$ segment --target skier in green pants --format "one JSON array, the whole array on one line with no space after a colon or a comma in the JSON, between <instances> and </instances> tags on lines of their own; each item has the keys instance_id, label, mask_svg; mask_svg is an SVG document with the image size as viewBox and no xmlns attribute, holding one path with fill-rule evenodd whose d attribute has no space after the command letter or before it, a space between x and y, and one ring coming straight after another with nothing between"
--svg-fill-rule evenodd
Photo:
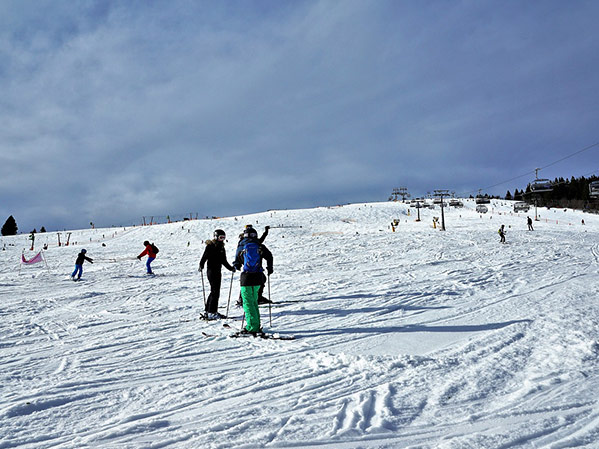
<instances>
[{"instance_id":1,"label":"skier in green pants","mask_svg":"<svg viewBox=\"0 0 599 449\"><path fill-rule=\"evenodd\" d=\"M254 334L261 333L259 308L258 307L258 299L260 286L264 284L265 280L264 270L262 266L262 260L265 259L267 263L267 272L269 276L273 271L273 258L271 253L266 246L259 242L255 229L247 227L244 232L244 237L238 246L233 267L239 270L243 267L240 279L242 300L247 324L243 331Z\"/></svg>"}]
</instances>

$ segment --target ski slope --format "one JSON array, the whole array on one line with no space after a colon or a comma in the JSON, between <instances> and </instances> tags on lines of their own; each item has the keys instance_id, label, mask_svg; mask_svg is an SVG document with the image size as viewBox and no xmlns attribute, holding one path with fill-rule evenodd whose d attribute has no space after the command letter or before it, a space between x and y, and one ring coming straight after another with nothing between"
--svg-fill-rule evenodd
<instances>
[{"instance_id":1,"label":"ski slope","mask_svg":"<svg viewBox=\"0 0 599 449\"><path fill-rule=\"evenodd\" d=\"M486 215L476 214L474 200L465 200L463 209L445 209L446 232L433 228L432 220L441 210L421 210L422 222L414 221L416 211L401 203L357 204L328 208L266 212L247 216L140 227L72 231L70 246L56 246L56 233L37 234L36 248L47 242L47 269L40 265L18 268L22 250L30 245L25 235L1 238L0 250L0 448L572 448L599 448L599 316L597 290L599 267L599 217L574 211L540 209L534 231L527 231L526 213L511 214L512 202L493 200ZM260 231L266 225L273 226L265 243L273 253L275 273L271 276L272 327L267 306L260 307L265 330L297 337L293 342L227 337L241 325L242 309L236 308L239 274L233 275L229 328L197 319L203 308L202 283L197 268L206 241L217 227L228 232L227 253L232 260L239 232L250 222ZM145 275L145 264L136 259L146 239L160 247L152 278ZM69 280L77 253L84 246L95 264L85 264L81 283ZM226 313L232 275L224 269L220 313ZM505 223L508 243L501 246L496 229ZM394 233L389 226L393 218L401 221Z\"/></svg>"}]
</instances>

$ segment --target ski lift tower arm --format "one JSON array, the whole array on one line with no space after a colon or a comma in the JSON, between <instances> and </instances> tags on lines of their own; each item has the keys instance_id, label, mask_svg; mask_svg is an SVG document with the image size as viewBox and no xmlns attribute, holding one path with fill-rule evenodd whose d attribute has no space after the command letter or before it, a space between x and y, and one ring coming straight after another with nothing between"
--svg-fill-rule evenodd
<instances>
[{"instance_id":1,"label":"ski lift tower arm","mask_svg":"<svg viewBox=\"0 0 599 449\"><path fill-rule=\"evenodd\" d=\"M438 189L434 190L434 196L440 198L441 208L441 220L442 218L441 226L441 230L445 231L446 230L445 226L444 215L444 206L443 197L449 195L449 190L447 189Z\"/></svg>"}]
</instances>

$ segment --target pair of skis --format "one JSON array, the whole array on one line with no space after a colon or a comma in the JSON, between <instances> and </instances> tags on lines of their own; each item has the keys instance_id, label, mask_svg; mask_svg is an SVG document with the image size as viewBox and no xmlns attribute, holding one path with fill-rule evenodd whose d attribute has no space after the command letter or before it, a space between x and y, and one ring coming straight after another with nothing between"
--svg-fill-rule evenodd
<instances>
[{"instance_id":1,"label":"pair of skis","mask_svg":"<svg viewBox=\"0 0 599 449\"><path fill-rule=\"evenodd\" d=\"M236 332L227 336L231 338L251 338L273 340L295 340L295 336L291 335L283 335L276 333L256 333L256 334L240 332ZM202 332L202 335L207 338L214 337L218 336L215 334L209 334L205 332Z\"/></svg>"},{"instance_id":2,"label":"pair of skis","mask_svg":"<svg viewBox=\"0 0 599 449\"><path fill-rule=\"evenodd\" d=\"M246 337L257 338L275 340L294 340L296 336L290 335L282 335L278 333L266 333L262 332L252 333L246 332L240 331L242 332L237 332L228 336L234 338L248 338Z\"/></svg>"},{"instance_id":3,"label":"pair of skis","mask_svg":"<svg viewBox=\"0 0 599 449\"><path fill-rule=\"evenodd\" d=\"M255 338L275 340L294 340L296 336L290 335L282 335L278 333L271 333L259 332L253 333L245 331L239 331L228 335L228 337L233 338ZM220 335L215 334L211 334L206 332L202 332L203 336L208 338L211 337L216 337ZM223 323L223 327L229 329L233 328L227 323Z\"/></svg>"}]
</instances>

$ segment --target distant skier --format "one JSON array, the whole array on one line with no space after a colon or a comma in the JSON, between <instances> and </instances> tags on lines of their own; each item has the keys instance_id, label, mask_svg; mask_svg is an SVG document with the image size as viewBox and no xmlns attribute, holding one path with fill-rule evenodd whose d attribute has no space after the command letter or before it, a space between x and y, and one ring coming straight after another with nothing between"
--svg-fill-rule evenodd
<instances>
[{"instance_id":1,"label":"distant skier","mask_svg":"<svg viewBox=\"0 0 599 449\"><path fill-rule=\"evenodd\" d=\"M533 224L533 222L529 215L527 218L528 228L529 231L534 231Z\"/></svg>"},{"instance_id":2,"label":"distant skier","mask_svg":"<svg viewBox=\"0 0 599 449\"><path fill-rule=\"evenodd\" d=\"M257 236L257 232L251 224L245 226L244 232L239 235L238 249L242 242L246 233L251 234ZM258 299L258 304L267 304L273 302L268 298L266 298L263 293L265 286L265 279L260 287ZM267 236L269 232L270 226L265 226L264 231L260 238L258 239L259 243L263 243ZM242 299L240 295L237 305L238 307L242 307Z\"/></svg>"},{"instance_id":3,"label":"distant skier","mask_svg":"<svg viewBox=\"0 0 599 449\"><path fill-rule=\"evenodd\" d=\"M225 318L227 318L218 312L218 304L220 295L221 281L222 280L221 267L223 266L233 273L235 270L228 262L226 258L225 243L226 235L223 230L218 229L214 231L214 239L205 241L206 246L199 265L199 271L203 272L204 266L207 265L207 276L211 290L205 308L205 313L202 317L209 320Z\"/></svg>"},{"instance_id":4,"label":"distant skier","mask_svg":"<svg viewBox=\"0 0 599 449\"><path fill-rule=\"evenodd\" d=\"M505 236L505 229L503 224L502 224L498 231L498 232L500 236L500 243L506 243Z\"/></svg>"},{"instance_id":5,"label":"distant skier","mask_svg":"<svg viewBox=\"0 0 599 449\"><path fill-rule=\"evenodd\" d=\"M151 268L151 264L155 259L158 252L158 248L153 244L148 241L144 241L145 250L139 255L137 257L140 261L143 256L147 255L148 257L146 264L147 272L148 276L154 274Z\"/></svg>"},{"instance_id":6,"label":"distant skier","mask_svg":"<svg viewBox=\"0 0 599 449\"><path fill-rule=\"evenodd\" d=\"M233 267L238 270L243 268L240 278L242 302L247 324L243 331L255 334L262 332L260 325L260 315L258 306L258 302L260 286L264 284L266 279L262 265L262 260L265 259L267 263L267 272L269 276L273 273L273 258L271 253L266 246L261 243L257 237L255 229L249 227L244 230L244 237L238 246Z\"/></svg>"},{"instance_id":7,"label":"distant skier","mask_svg":"<svg viewBox=\"0 0 599 449\"><path fill-rule=\"evenodd\" d=\"M72 274L71 276L72 280L79 280L81 277L83 270L83 264L86 259L89 263L93 263L93 259L90 258L85 255L86 253L86 249L82 249L78 255L75 264L75 269Z\"/></svg>"}]
</instances>

